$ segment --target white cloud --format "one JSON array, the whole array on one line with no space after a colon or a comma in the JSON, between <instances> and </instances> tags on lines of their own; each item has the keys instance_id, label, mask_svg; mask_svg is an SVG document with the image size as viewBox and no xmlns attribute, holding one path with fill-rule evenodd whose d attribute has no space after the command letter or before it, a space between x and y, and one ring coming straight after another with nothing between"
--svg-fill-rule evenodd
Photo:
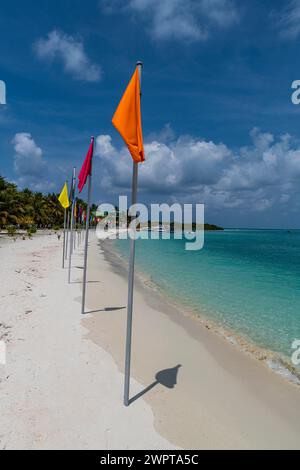
<instances>
[{"instance_id":1,"label":"white cloud","mask_svg":"<svg viewBox=\"0 0 300 470\"><path fill-rule=\"evenodd\" d=\"M229 27L238 21L239 17L237 10L232 0L202 0L199 4L200 9L206 17L214 23L222 27Z\"/></svg>"},{"instance_id":2,"label":"white cloud","mask_svg":"<svg viewBox=\"0 0 300 470\"><path fill-rule=\"evenodd\" d=\"M93 82L101 80L101 68L97 65L92 63L86 54L83 43L77 40L73 37L56 30L54 30L48 34L46 39L41 38L35 43L34 48L38 58L45 60L52 61L57 60L61 61L66 72L70 73L75 79L84 81Z\"/></svg>"},{"instance_id":3,"label":"white cloud","mask_svg":"<svg viewBox=\"0 0 300 470\"><path fill-rule=\"evenodd\" d=\"M14 168L17 178L15 182L20 188L28 187L33 190L43 192L55 190L56 185L53 177L52 170L48 165L47 161L44 158L42 149L38 146L30 133L22 132L15 134L15 135L12 141L15 153L14 158Z\"/></svg>"},{"instance_id":4,"label":"white cloud","mask_svg":"<svg viewBox=\"0 0 300 470\"><path fill-rule=\"evenodd\" d=\"M160 132L145 139L146 162L139 166L139 199L145 202L170 202L191 203L196 202L205 203L209 211L221 214L225 211L233 211L241 215L255 213L267 214L273 210L277 214L292 214L300 210L300 204L298 199L300 179L300 143L288 135L278 136L255 129L250 132L251 144L237 149L231 149L224 144L190 136L176 136L171 127L167 126ZM64 162L52 160L50 165L44 155L42 148L38 146L31 134L23 132L15 135L13 142L15 153L14 159L17 182L20 186L42 191L58 190L69 169L68 164L64 168ZM131 187L132 160L125 145L118 147L110 135L101 135L96 138L95 155L94 178L95 189L103 202L116 202L116 197L120 194L129 194ZM81 158L76 164L83 163Z\"/></svg>"},{"instance_id":5,"label":"white cloud","mask_svg":"<svg viewBox=\"0 0 300 470\"><path fill-rule=\"evenodd\" d=\"M45 166L45 163L42 157L43 153L40 147L37 146L35 142L30 133L21 132L15 135L12 142L14 146L15 154L14 163L14 167L17 174L21 176L30 175L40 175Z\"/></svg>"},{"instance_id":6,"label":"white cloud","mask_svg":"<svg viewBox=\"0 0 300 470\"><path fill-rule=\"evenodd\" d=\"M300 32L300 0L290 0L282 11L276 13L277 21L280 31L282 37L288 39L295 39L299 36Z\"/></svg>"},{"instance_id":7,"label":"white cloud","mask_svg":"<svg viewBox=\"0 0 300 470\"><path fill-rule=\"evenodd\" d=\"M139 15L139 20L145 23L151 36L156 39L176 39L190 41L194 41L205 40L216 27L222 28L226 28L231 26L238 21L239 16L233 0L200 0L196 1L192 0L129 0L124 8L124 3L117 0L111 0L108 4L107 0L101 0L105 12L112 13L116 11L121 11L133 13Z\"/></svg>"},{"instance_id":8,"label":"white cloud","mask_svg":"<svg viewBox=\"0 0 300 470\"><path fill-rule=\"evenodd\" d=\"M156 201L203 202L211 208L218 210L238 208L244 211L264 212L279 204L288 204L292 207L296 200L297 189L300 181L300 145L287 135L276 139L274 135L261 132L258 128L249 133L253 143L234 152L225 145L188 136L174 137L167 142L152 140L145 142L146 162L140 166L139 191L147 200ZM132 162L126 147L117 150L110 135L102 135L96 139L96 153L100 159L102 179L100 183L102 189L108 195L130 192Z\"/></svg>"}]
</instances>

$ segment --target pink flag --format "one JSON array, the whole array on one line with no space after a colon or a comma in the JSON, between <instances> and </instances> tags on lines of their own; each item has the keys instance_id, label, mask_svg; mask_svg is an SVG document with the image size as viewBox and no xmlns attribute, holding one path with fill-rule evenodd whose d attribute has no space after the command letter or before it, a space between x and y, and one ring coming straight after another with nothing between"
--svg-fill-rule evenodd
<instances>
[{"instance_id":1,"label":"pink flag","mask_svg":"<svg viewBox=\"0 0 300 470\"><path fill-rule=\"evenodd\" d=\"M94 137L92 137L91 140L90 146L86 157L78 177L79 181L78 188L80 193L81 193L86 183L87 179L88 176L91 175L92 167L92 161L94 145Z\"/></svg>"}]
</instances>

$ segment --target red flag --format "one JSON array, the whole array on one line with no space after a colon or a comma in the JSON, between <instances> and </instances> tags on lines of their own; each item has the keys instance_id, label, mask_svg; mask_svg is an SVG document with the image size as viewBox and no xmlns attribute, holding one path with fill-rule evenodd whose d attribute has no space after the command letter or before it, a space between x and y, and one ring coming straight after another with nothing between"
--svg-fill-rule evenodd
<instances>
[{"instance_id":1,"label":"red flag","mask_svg":"<svg viewBox=\"0 0 300 470\"><path fill-rule=\"evenodd\" d=\"M86 183L87 179L88 176L91 175L92 167L92 161L94 145L94 137L92 137L91 140L90 146L86 157L78 177L79 181L78 188L80 193L81 193Z\"/></svg>"}]
</instances>

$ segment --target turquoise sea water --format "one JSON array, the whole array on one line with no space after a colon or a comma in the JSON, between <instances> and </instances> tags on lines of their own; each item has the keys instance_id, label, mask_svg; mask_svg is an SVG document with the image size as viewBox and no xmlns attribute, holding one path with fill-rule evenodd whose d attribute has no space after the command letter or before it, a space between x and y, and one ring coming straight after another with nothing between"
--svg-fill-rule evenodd
<instances>
[{"instance_id":1,"label":"turquoise sea water","mask_svg":"<svg viewBox=\"0 0 300 470\"><path fill-rule=\"evenodd\" d=\"M294 340L300 338L300 231L252 230L229 230L222 232L206 232L205 237L205 247L200 251L185 251L185 240L141 240L137 242L137 267L146 274L169 295L178 300L203 313L205 317L249 340L259 346L280 354L289 361L293 351L291 347ZM117 240L115 245L126 258L128 253L129 242Z\"/></svg>"}]
</instances>

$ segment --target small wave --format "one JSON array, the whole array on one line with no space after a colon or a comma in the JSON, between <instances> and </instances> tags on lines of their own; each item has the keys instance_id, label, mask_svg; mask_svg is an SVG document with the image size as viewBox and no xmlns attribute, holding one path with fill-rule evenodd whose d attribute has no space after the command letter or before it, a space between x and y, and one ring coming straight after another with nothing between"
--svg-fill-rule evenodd
<instances>
[{"instance_id":1,"label":"small wave","mask_svg":"<svg viewBox=\"0 0 300 470\"><path fill-rule=\"evenodd\" d=\"M275 373L279 374L282 378L295 385L300 386L300 374L288 361L278 355L273 351L260 347L251 340L233 330L226 328L216 321L208 317L199 308L195 309L179 298L170 295L170 293L150 275L138 268L136 271L137 277L142 284L147 288L161 295L164 301L168 304L173 306L185 316L192 318L196 321L200 322L205 328L220 336L227 341L234 347L263 363ZM116 246L112 243L110 252L113 252L120 261L126 265L126 259L123 253L120 252Z\"/></svg>"},{"instance_id":2,"label":"small wave","mask_svg":"<svg viewBox=\"0 0 300 470\"><path fill-rule=\"evenodd\" d=\"M267 359L266 363L268 367L288 381L297 385L300 385L300 379L297 373L294 369L290 370L290 366L279 359Z\"/></svg>"}]
</instances>

